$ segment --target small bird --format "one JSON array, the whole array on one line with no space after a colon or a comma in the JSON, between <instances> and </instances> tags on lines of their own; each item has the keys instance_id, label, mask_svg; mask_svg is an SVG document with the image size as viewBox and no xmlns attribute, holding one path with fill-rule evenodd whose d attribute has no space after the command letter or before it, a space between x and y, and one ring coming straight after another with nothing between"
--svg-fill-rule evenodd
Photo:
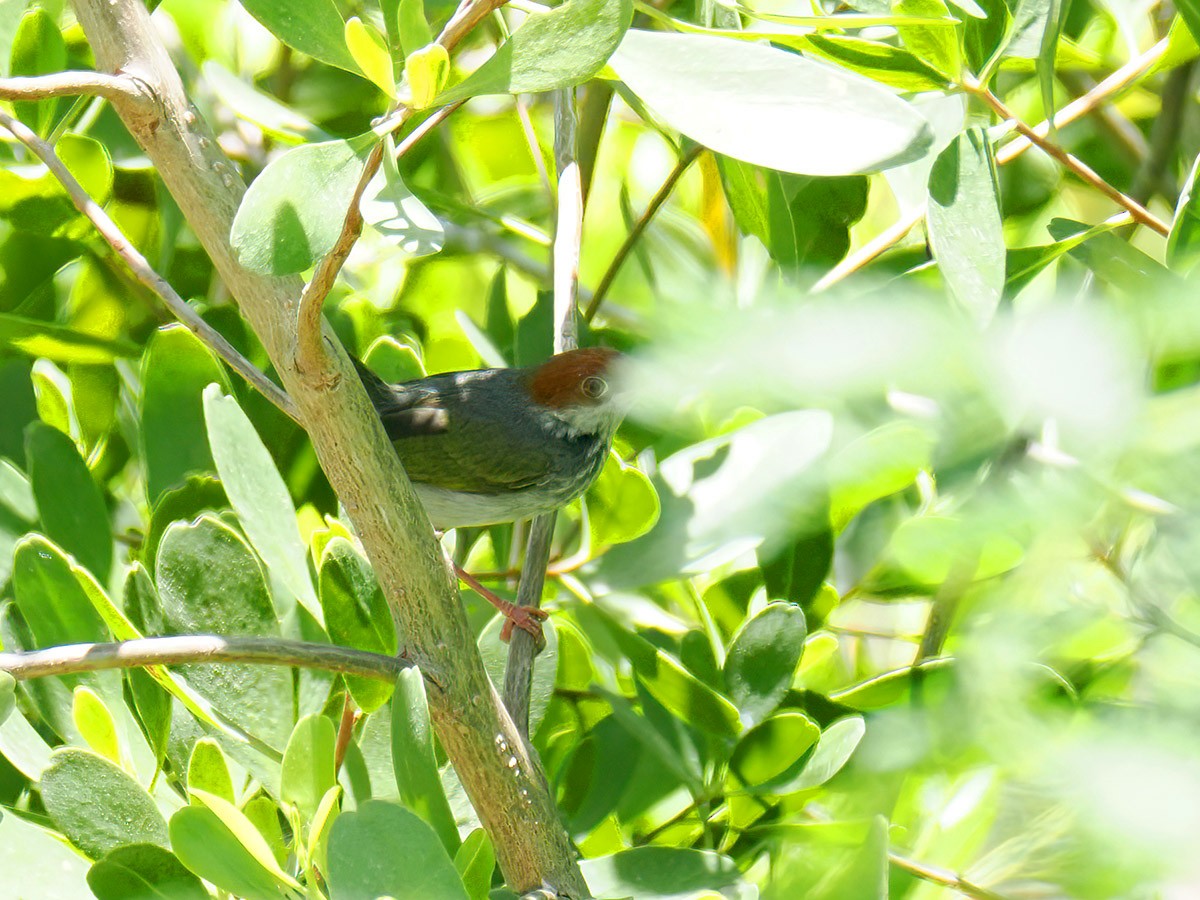
<instances>
[{"instance_id":1,"label":"small bird","mask_svg":"<svg viewBox=\"0 0 1200 900\"><path fill-rule=\"evenodd\" d=\"M620 353L602 347L562 352L541 365L523 368L499 368L446 373L390 385L359 361L353 362L435 530L498 524L553 511L581 495L600 474L623 413L609 381ZM515 624L540 638L538 619L546 618L543 611L513 605L483 588L460 568L457 574L506 615L505 636Z\"/></svg>"}]
</instances>

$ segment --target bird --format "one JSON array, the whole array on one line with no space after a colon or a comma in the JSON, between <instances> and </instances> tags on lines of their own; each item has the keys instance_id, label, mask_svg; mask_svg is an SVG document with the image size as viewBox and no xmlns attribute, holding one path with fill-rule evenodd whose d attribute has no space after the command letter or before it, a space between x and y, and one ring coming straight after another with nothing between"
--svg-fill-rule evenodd
<instances>
[{"instance_id":1,"label":"bird","mask_svg":"<svg viewBox=\"0 0 1200 900\"><path fill-rule=\"evenodd\" d=\"M622 354L607 348L582 348L559 353L540 365L448 372L390 385L358 359L351 357L372 404L396 450L434 529L441 532L454 528L500 524L556 510L583 494L600 474L623 415L623 404L611 381ZM515 624L540 639L544 611L512 604L485 588L457 565L457 575L501 611L507 619L502 635L506 640Z\"/></svg>"}]
</instances>

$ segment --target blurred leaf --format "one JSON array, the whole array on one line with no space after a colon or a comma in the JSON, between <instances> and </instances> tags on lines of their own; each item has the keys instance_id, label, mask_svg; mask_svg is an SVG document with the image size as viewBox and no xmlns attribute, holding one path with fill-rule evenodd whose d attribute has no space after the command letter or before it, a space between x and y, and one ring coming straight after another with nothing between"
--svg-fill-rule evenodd
<instances>
[{"instance_id":1,"label":"blurred leaf","mask_svg":"<svg viewBox=\"0 0 1200 900\"><path fill-rule=\"evenodd\" d=\"M844 706L863 711L881 708L896 703L906 696L914 684L934 676L950 676L955 662L952 658L937 658L913 666L886 672L843 690L830 694L830 699Z\"/></svg>"},{"instance_id":2,"label":"blurred leaf","mask_svg":"<svg viewBox=\"0 0 1200 900\"><path fill-rule=\"evenodd\" d=\"M153 506L165 491L179 487L190 473L214 471L214 467L204 420L202 393L207 384L216 383L228 390L229 386L223 369L206 346L183 326L169 326L154 333L143 359L142 372L141 436L146 470L147 495Z\"/></svg>"},{"instance_id":3,"label":"blurred leaf","mask_svg":"<svg viewBox=\"0 0 1200 900\"><path fill-rule=\"evenodd\" d=\"M657 33L631 29L609 63L629 88L671 127L712 149L738 159L796 174L845 175L874 171L917 159L926 151L932 138L925 120L895 96L837 68L821 64L769 47L707 36ZM820 142L809 139L814 134L822 135ZM827 101L833 95L840 99L836 104Z\"/></svg>"},{"instance_id":4,"label":"blurred leaf","mask_svg":"<svg viewBox=\"0 0 1200 900\"><path fill-rule=\"evenodd\" d=\"M114 552L112 527L104 497L72 441L60 431L46 425L35 425L27 431L27 450L31 487L37 502L40 518L48 536L73 555L102 581L107 581L111 570Z\"/></svg>"},{"instance_id":5,"label":"blurred leaf","mask_svg":"<svg viewBox=\"0 0 1200 900\"><path fill-rule=\"evenodd\" d=\"M135 780L117 765L91 752L74 748L62 748L51 755L51 764L41 776L40 794L47 811L64 835L87 856L97 859L119 846L140 842L167 846L167 826L153 799Z\"/></svg>"},{"instance_id":6,"label":"blurred leaf","mask_svg":"<svg viewBox=\"0 0 1200 900\"><path fill-rule=\"evenodd\" d=\"M823 785L842 769L863 738L866 728L863 718L859 716L847 716L832 723L822 731L815 750L798 773L790 777L788 772L782 779L775 779L762 787L776 794L786 794L810 789Z\"/></svg>"},{"instance_id":7,"label":"blurred leaf","mask_svg":"<svg viewBox=\"0 0 1200 900\"><path fill-rule=\"evenodd\" d=\"M932 251L950 291L978 323L985 324L992 318L1002 295L1005 281L1005 250L994 161L986 132L979 126L966 130L939 155L930 175L927 220Z\"/></svg>"},{"instance_id":8,"label":"blurred leaf","mask_svg":"<svg viewBox=\"0 0 1200 900\"><path fill-rule=\"evenodd\" d=\"M929 515L922 515L905 520L895 530L877 569L862 586L868 590L908 589L939 585L946 581L959 566L968 566L966 577L973 580L993 577L1016 567L1024 558L1024 550L1011 536L955 518Z\"/></svg>"},{"instance_id":9,"label":"blurred leaf","mask_svg":"<svg viewBox=\"0 0 1200 900\"><path fill-rule=\"evenodd\" d=\"M336 644L388 655L395 655L397 648L396 630L390 610L369 564L347 539L335 536L326 546L322 554L319 579L321 604L330 637ZM385 704L392 693L392 686L377 680L345 675L345 681L358 706L366 713L372 713Z\"/></svg>"},{"instance_id":10,"label":"blurred leaf","mask_svg":"<svg viewBox=\"0 0 1200 900\"><path fill-rule=\"evenodd\" d=\"M348 141L330 141L297 147L272 161L248 188L234 219L230 237L238 261L253 272L268 275L283 275L303 272L332 249L340 233L345 215L362 171L361 153Z\"/></svg>"},{"instance_id":11,"label":"blurred leaf","mask_svg":"<svg viewBox=\"0 0 1200 900\"><path fill-rule=\"evenodd\" d=\"M748 234L756 236L766 247L770 245L770 223L765 186L765 173L758 168L718 153L716 157L726 197L739 227Z\"/></svg>"},{"instance_id":12,"label":"blurred leaf","mask_svg":"<svg viewBox=\"0 0 1200 900\"><path fill-rule=\"evenodd\" d=\"M633 540L648 532L657 521L660 509L657 495L648 477L637 468L625 464L616 453L610 453L599 476L589 489L586 498L591 539L594 545L618 544Z\"/></svg>"},{"instance_id":13,"label":"blurred leaf","mask_svg":"<svg viewBox=\"0 0 1200 900\"><path fill-rule=\"evenodd\" d=\"M951 85L947 75L936 68L934 61L888 44L842 35L809 34L805 43L808 50L851 71L859 73L891 87L913 92L945 90ZM952 28L941 26L909 26L901 27L901 33L911 36L918 31L929 38L925 41L918 40L918 44L929 44L941 51L943 42L940 35L950 35L952 46L957 51ZM954 55L943 55L945 63L953 65Z\"/></svg>"},{"instance_id":14,"label":"blurred leaf","mask_svg":"<svg viewBox=\"0 0 1200 900\"><path fill-rule=\"evenodd\" d=\"M724 677L727 693L740 710L742 722L748 727L764 720L780 703L790 687L802 652L806 633L805 615L799 607L788 603L770 603L745 623L732 640L724 666Z\"/></svg>"},{"instance_id":15,"label":"blurred leaf","mask_svg":"<svg viewBox=\"0 0 1200 900\"><path fill-rule=\"evenodd\" d=\"M332 900L388 896L396 900L467 900L468 895L451 861L432 829L412 812L387 802L372 800L338 817L330 834L328 880ZM420 860L420 866L379 865L380 860Z\"/></svg>"},{"instance_id":16,"label":"blurred leaf","mask_svg":"<svg viewBox=\"0 0 1200 900\"><path fill-rule=\"evenodd\" d=\"M534 659L530 695L529 720L529 734L535 734L540 726L554 695L559 660L557 627L554 618L544 622L543 628L546 644ZM499 640L504 619L495 614L480 633L477 642L486 669L494 684L503 684L508 658L508 643Z\"/></svg>"},{"instance_id":17,"label":"blurred leaf","mask_svg":"<svg viewBox=\"0 0 1200 900\"><path fill-rule=\"evenodd\" d=\"M1090 228L1085 228L1072 235L1048 245L1015 248L1008 251L1006 263L1006 278L1005 293L1011 296L1019 292L1035 277L1048 266L1076 247L1095 236L1112 230L1115 226L1103 223Z\"/></svg>"},{"instance_id":18,"label":"blurred leaf","mask_svg":"<svg viewBox=\"0 0 1200 900\"><path fill-rule=\"evenodd\" d=\"M55 21L46 10L38 6L26 12L20 21L11 48L10 73L14 76L34 76L59 72L67 68L67 48ZM43 138L53 129L60 103L59 97L46 100L14 103L13 107L18 118Z\"/></svg>"},{"instance_id":19,"label":"blurred leaf","mask_svg":"<svg viewBox=\"0 0 1200 900\"><path fill-rule=\"evenodd\" d=\"M1200 155L1193 163L1188 179L1179 199L1167 243L1166 260L1171 269L1182 274L1190 270L1200 256L1200 192L1198 182L1200 178ZM1200 0L1193 0L1196 4L1195 13L1200 27Z\"/></svg>"},{"instance_id":20,"label":"blurred leaf","mask_svg":"<svg viewBox=\"0 0 1200 900\"><path fill-rule=\"evenodd\" d=\"M790 772L807 752L816 744L821 733L819 727L807 716L797 711L785 711L767 717L747 731L738 743L730 762L731 771L748 787L752 789L776 780Z\"/></svg>"},{"instance_id":21,"label":"blurred leaf","mask_svg":"<svg viewBox=\"0 0 1200 900\"><path fill-rule=\"evenodd\" d=\"M0 313L0 347L4 347L35 357L43 357L62 363L107 363L119 358L130 358L138 355L139 351L136 345L122 340L110 340L93 336L70 327L23 318L7 314Z\"/></svg>"},{"instance_id":22,"label":"blurred leaf","mask_svg":"<svg viewBox=\"0 0 1200 900\"><path fill-rule=\"evenodd\" d=\"M617 48L632 19L632 0L569 0L564 4L545 13L532 14L488 60L462 82L443 93L436 101L443 106L475 95L534 93L554 90L586 81L598 73Z\"/></svg>"},{"instance_id":23,"label":"blurred leaf","mask_svg":"<svg viewBox=\"0 0 1200 900\"><path fill-rule=\"evenodd\" d=\"M86 880L87 862L54 831L48 828L43 828L5 810L0 820L0 868L7 873L40 873L36 883L37 900L77 900L88 895ZM13 900L21 900L35 895L23 893L28 880L19 878L16 883L9 877L4 885L5 889L15 888L23 892L8 894ZM41 873L53 873L53 877L47 877Z\"/></svg>"},{"instance_id":24,"label":"blurred leaf","mask_svg":"<svg viewBox=\"0 0 1200 900\"><path fill-rule=\"evenodd\" d=\"M435 39L426 17L423 0L386 0L382 5L385 10L385 18L389 19L389 28L393 27L392 20L395 24L397 39L393 44L398 44L405 56L431 43ZM387 7L395 7L395 17L388 16Z\"/></svg>"},{"instance_id":25,"label":"blurred leaf","mask_svg":"<svg viewBox=\"0 0 1200 900\"><path fill-rule=\"evenodd\" d=\"M100 696L85 685L77 685L73 692L73 716L76 727L90 748L99 755L119 766L122 761L115 720Z\"/></svg>"},{"instance_id":26,"label":"blurred leaf","mask_svg":"<svg viewBox=\"0 0 1200 900\"><path fill-rule=\"evenodd\" d=\"M491 886L493 872L495 868L495 853L486 831L481 828L475 828L467 837L459 848L454 859L455 867L461 878L470 900L487 900Z\"/></svg>"},{"instance_id":27,"label":"blurred leaf","mask_svg":"<svg viewBox=\"0 0 1200 900\"><path fill-rule=\"evenodd\" d=\"M514 349L514 366L526 367L543 363L553 355L553 298L551 292L539 290L534 304L526 314L518 320L515 330Z\"/></svg>"},{"instance_id":28,"label":"blurred leaf","mask_svg":"<svg viewBox=\"0 0 1200 900\"><path fill-rule=\"evenodd\" d=\"M899 24L897 29L905 45L916 59L925 63L953 83L960 78L962 67L958 30L953 24ZM941 0L899 0L892 6L896 12L907 16L922 17L944 20L950 18L949 10Z\"/></svg>"},{"instance_id":29,"label":"blurred leaf","mask_svg":"<svg viewBox=\"0 0 1200 900\"><path fill-rule=\"evenodd\" d=\"M236 802L232 780L227 761L219 745L210 738L203 738L194 745L187 769L187 786L190 791L200 790L219 797L231 803Z\"/></svg>"},{"instance_id":30,"label":"blurred leaf","mask_svg":"<svg viewBox=\"0 0 1200 900\"><path fill-rule=\"evenodd\" d=\"M1200 0L1180 0L1175 6L1187 29L1194 39L1200 39Z\"/></svg>"},{"instance_id":31,"label":"blurred leaf","mask_svg":"<svg viewBox=\"0 0 1200 900\"><path fill-rule=\"evenodd\" d=\"M308 568L306 549L300 538L294 506L272 458L252 425L234 398L221 395L220 388L213 386L204 391L204 407L209 441L221 480L247 537L274 577L282 581L300 603L319 623L323 622L321 610Z\"/></svg>"},{"instance_id":32,"label":"blurred leaf","mask_svg":"<svg viewBox=\"0 0 1200 900\"><path fill-rule=\"evenodd\" d=\"M401 802L433 828L447 853L456 853L460 846L458 831L444 791L434 752L432 732L422 674L419 669L413 668L400 672L392 702L392 756Z\"/></svg>"},{"instance_id":33,"label":"blurred leaf","mask_svg":"<svg viewBox=\"0 0 1200 900\"><path fill-rule=\"evenodd\" d=\"M425 377L426 373L420 358L412 346L403 343L390 336L384 335L371 344L364 359L368 366L387 382L392 383L407 381Z\"/></svg>"},{"instance_id":34,"label":"blurred leaf","mask_svg":"<svg viewBox=\"0 0 1200 900\"><path fill-rule=\"evenodd\" d=\"M169 827L171 844L180 861L192 872L221 889L247 900L286 900L289 885L299 889L298 885L278 867L267 844L244 816L232 828L208 806L191 805L178 810L171 818ZM228 809L241 816L234 807L228 805Z\"/></svg>"},{"instance_id":35,"label":"blurred leaf","mask_svg":"<svg viewBox=\"0 0 1200 900\"><path fill-rule=\"evenodd\" d=\"M435 42L407 54L404 65L405 73L411 91L413 109L422 110L432 105L448 79L450 70L449 56L445 48Z\"/></svg>"},{"instance_id":36,"label":"blurred leaf","mask_svg":"<svg viewBox=\"0 0 1200 900\"><path fill-rule=\"evenodd\" d=\"M330 141L330 136L298 112L239 78L218 62L210 59L204 62L201 69L204 78L222 104L239 117L256 125L273 138L289 143Z\"/></svg>"},{"instance_id":37,"label":"blurred leaf","mask_svg":"<svg viewBox=\"0 0 1200 900\"><path fill-rule=\"evenodd\" d=\"M380 169L370 182L361 202L361 211L365 222L373 227L389 242L411 257L422 257L440 252L446 239L443 224L405 185L397 169L394 139L390 135L385 138L385 149Z\"/></svg>"},{"instance_id":38,"label":"blurred leaf","mask_svg":"<svg viewBox=\"0 0 1200 900\"><path fill-rule=\"evenodd\" d=\"M925 430L909 422L899 421L885 424L854 440L834 456L830 463L831 501L831 518L834 531L841 532L852 519L871 503L910 487L920 472L930 466L934 440Z\"/></svg>"},{"instance_id":39,"label":"blurred leaf","mask_svg":"<svg viewBox=\"0 0 1200 900\"><path fill-rule=\"evenodd\" d=\"M608 856L582 860L580 865L591 892L598 897L633 897L639 900L676 900L704 891L719 891L737 884L742 878L737 866L728 857L709 851L669 847L646 846L627 850Z\"/></svg>"},{"instance_id":40,"label":"blurred leaf","mask_svg":"<svg viewBox=\"0 0 1200 900\"><path fill-rule=\"evenodd\" d=\"M280 797L283 801L294 804L306 821L312 820L323 797L336 784L335 759L336 732L332 722L324 716L311 714L301 718L297 723L287 744L283 759Z\"/></svg>"},{"instance_id":41,"label":"blurred leaf","mask_svg":"<svg viewBox=\"0 0 1200 900\"><path fill-rule=\"evenodd\" d=\"M203 516L192 524L176 523L169 527L161 542L156 565L156 579L169 633L208 633L279 637L279 627L259 564L244 541L234 531L214 518ZM241 727L275 747L283 747L292 729L292 680L290 671L275 667L227 664L219 666L196 666L185 669L187 680Z\"/></svg>"},{"instance_id":42,"label":"blurred leaf","mask_svg":"<svg viewBox=\"0 0 1200 900\"><path fill-rule=\"evenodd\" d=\"M284 43L320 61L355 73L359 71L354 59L346 45L343 34L344 24L333 0L245 0L242 4L248 12Z\"/></svg>"},{"instance_id":43,"label":"blurred leaf","mask_svg":"<svg viewBox=\"0 0 1200 900\"><path fill-rule=\"evenodd\" d=\"M87 873L87 883L97 900L196 900L209 900L210 896L199 879L185 868L173 854L158 845L140 843L115 848L95 863Z\"/></svg>"},{"instance_id":44,"label":"blurred leaf","mask_svg":"<svg viewBox=\"0 0 1200 900\"><path fill-rule=\"evenodd\" d=\"M341 785L334 785L323 796L310 823L308 850L310 859L315 860L318 869L323 872L328 870L327 850L329 833L340 812L340 801L342 794ZM281 863L287 858L287 850L280 835L277 858Z\"/></svg>"},{"instance_id":45,"label":"blurred leaf","mask_svg":"<svg viewBox=\"0 0 1200 900\"><path fill-rule=\"evenodd\" d=\"M802 610L807 610L829 572L833 557L834 545L833 533L826 528L799 540L774 557L768 557L761 553L757 554L769 599L786 601L800 605Z\"/></svg>"},{"instance_id":46,"label":"blurred leaf","mask_svg":"<svg viewBox=\"0 0 1200 900\"><path fill-rule=\"evenodd\" d=\"M4 723L15 707L15 690L16 680L7 672L0 672L0 726Z\"/></svg>"},{"instance_id":47,"label":"blurred leaf","mask_svg":"<svg viewBox=\"0 0 1200 900\"><path fill-rule=\"evenodd\" d=\"M984 79L994 68L1005 46L1010 30L1012 16L1005 0L979 0L979 5L987 15L968 18L964 23L962 41L967 63L972 72Z\"/></svg>"},{"instance_id":48,"label":"blurred leaf","mask_svg":"<svg viewBox=\"0 0 1200 900\"><path fill-rule=\"evenodd\" d=\"M1098 279L1130 297L1142 299L1148 284L1162 290L1179 289L1183 282L1164 266L1114 233L1112 229L1098 229L1087 241L1073 243L1068 252L1092 271ZM1055 218L1046 228L1057 241L1067 241L1088 230L1088 225L1067 219Z\"/></svg>"}]
</instances>

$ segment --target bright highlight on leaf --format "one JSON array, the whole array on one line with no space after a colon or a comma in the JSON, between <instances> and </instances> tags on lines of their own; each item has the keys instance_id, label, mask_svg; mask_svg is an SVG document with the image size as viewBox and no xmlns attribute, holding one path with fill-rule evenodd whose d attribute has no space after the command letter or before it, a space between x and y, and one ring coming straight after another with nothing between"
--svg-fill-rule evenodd
<instances>
[{"instance_id":1,"label":"bright highlight on leaf","mask_svg":"<svg viewBox=\"0 0 1200 900\"><path fill-rule=\"evenodd\" d=\"M393 99L396 95L396 87L393 72L392 59L383 38L374 28L357 17L353 17L345 23L344 33L346 44L355 61L367 78Z\"/></svg>"},{"instance_id":2,"label":"bright highlight on leaf","mask_svg":"<svg viewBox=\"0 0 1200 900\"><path fill-rule=\"evenodd\" d=\"M419 110L427 108L433 101L446 82L449 75L449 57L447 51L439 44L431 43L407 55L405 62L405 71L411 93L411 103L413 108Z\"/></svg>"}]
</instances>

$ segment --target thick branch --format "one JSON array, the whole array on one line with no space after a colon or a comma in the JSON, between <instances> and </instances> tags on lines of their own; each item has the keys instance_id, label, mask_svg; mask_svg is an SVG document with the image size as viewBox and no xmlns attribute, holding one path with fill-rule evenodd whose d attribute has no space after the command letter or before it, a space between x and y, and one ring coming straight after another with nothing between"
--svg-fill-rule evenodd
<instances>
[{"instance_id":1,"label":"thick branch","mask_svg":"<svg viewBox=\"0 0 1200 900\"><path fill-rule=\"evenodd\" d=\"M64 645L23 652L0 652L0 670L20 680L112 669L164 665L226 663L253 663L328 670L344 674L392 682L403 669L413 665L408 660L334 645L270 638L197 634L147 638L111 643L91 643Z\"/></svg>"},{"instance_id":2,"label":"thick branch","mask_svg":"<svg viewBox=\"0 0 1200 900\"><path fill-rule=\"evenodd\" d=\"M352 521L400 626L410 658L426 669L455 674L429 689L430 710L439 736L495 846L500 866L509 885L520 892L546 884L577 898L588 894L545 782L540 778L485 672L454 583L425 514L348 358L337 345L329 357L330 374L315 385L296 367L296 328L300 278L259 276L238 265L228 238L244 186L190 101L141 0L73 0L78 17L96 55L98 69L133 73L152 90L156 103L156 114L147 117L118 100L113 105L148 155L267 352L298 409L324 471ZM452 20L460 24L474 18L475 11L460 9Z\"/></svg>"},{"instance_id":3,"label":"thick branch","mask_svg":"<svg viewBox=\"0 0 1200 900\"><path fill-rule=\"evenodd\" d=\"M0 111L0 126L9 131L35 154L64 187L76 208L89 220L117 255L125 262L139 282L160 298L182 323L264 396L292 419L298 421L296 409L290 398L261 371L235 349L222 335L203 320L137 250L98 203L94 201L57 156L53 148L18 120Z\"/></svg>"},{"instance_id":4,"label":"thick branch","mask_svg":"<svg viewBox=\"0 0 1200 900\"><path fill-rule=\"evenodd\" d=\"M132 102L146 99L140 87L133 78L123 75L112 75L89 71L65 71L46 75L0 79L0 100L13 101L33 101L64 96L86 95L103 97L112 100L120 98Z\"/></svg>"}]
</instances>

